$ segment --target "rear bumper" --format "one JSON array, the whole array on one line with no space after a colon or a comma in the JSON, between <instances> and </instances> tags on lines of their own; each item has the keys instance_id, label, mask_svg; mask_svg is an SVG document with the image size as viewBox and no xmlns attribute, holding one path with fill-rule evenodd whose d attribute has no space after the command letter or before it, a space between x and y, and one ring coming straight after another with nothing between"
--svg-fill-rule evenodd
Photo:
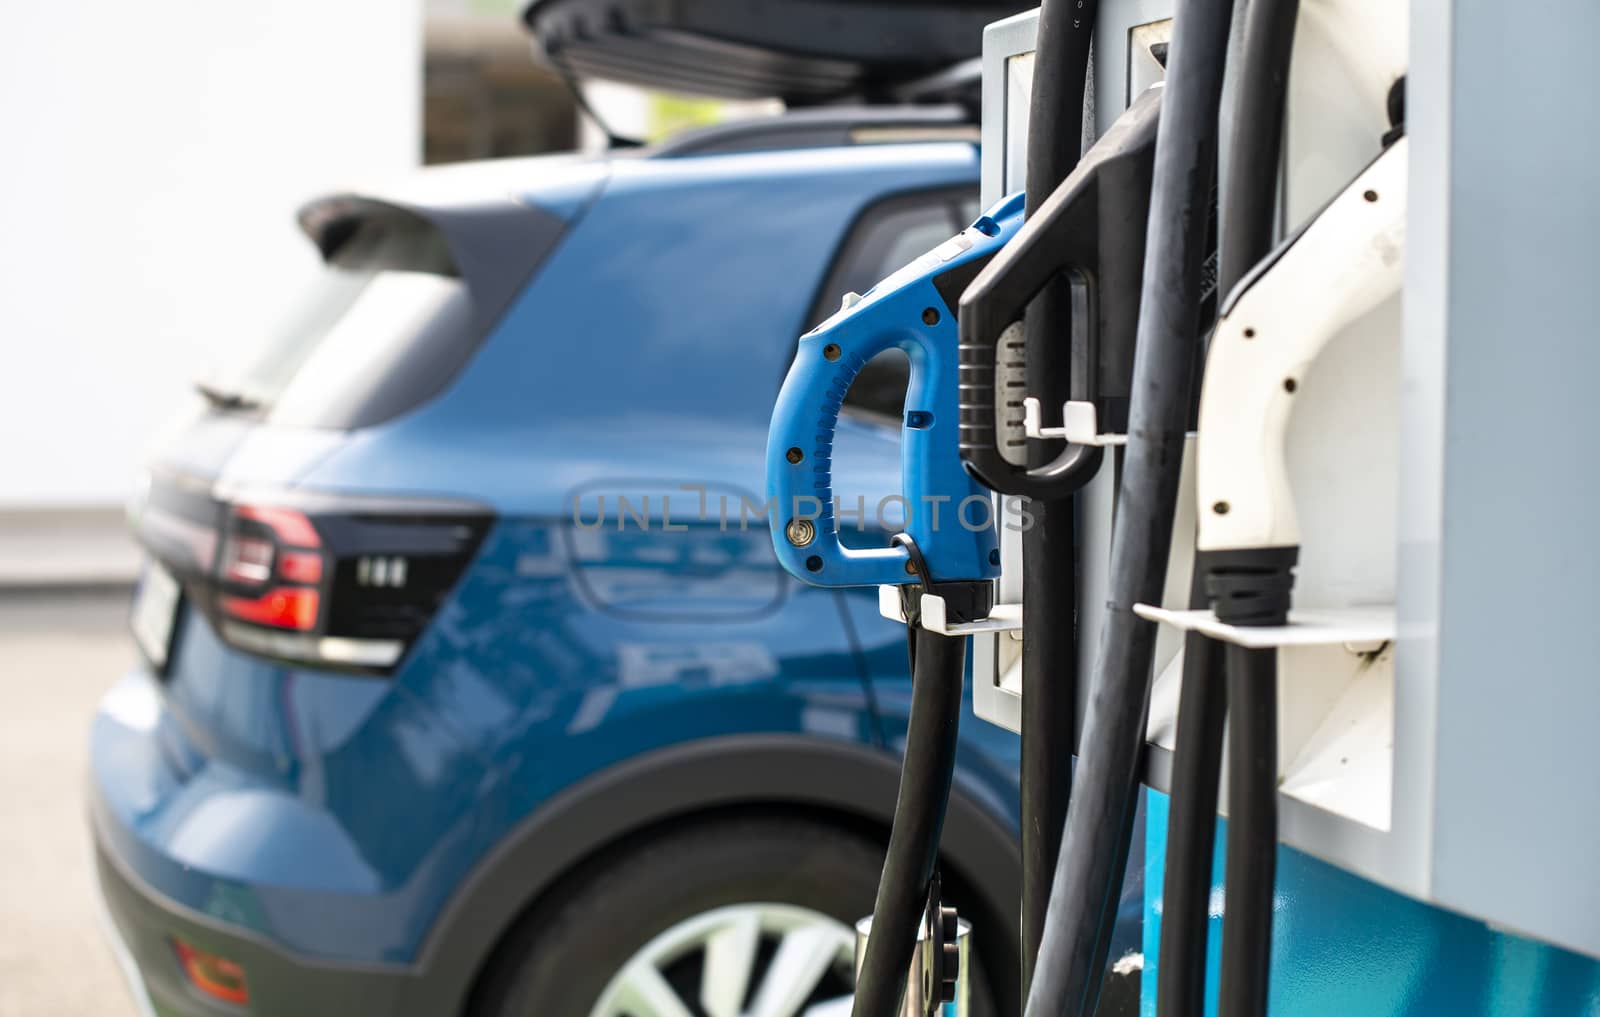
<instances>
[{"instance_id":1,"label":"rear bumper","mask_svg":"<svg viewBox=\"0 0 1600 1017\"><path fill-rule=\"evenodd\" d=\"M99 876L99 860L96 856L96 867L91 877L94 881L97 924L122 973L138 1017L155 1017L155 1011L142 974L117 925L112 917Z\"/></svg>"},{"instance_id":2,"label":"rear bumper","mask_svg":"<svg viewBox=\"0 0 1600 1017\"><path fill-rule=\"evenodd\" d=\"M136 1000L142 995L158 1017L240 1017L241 1013L269 1017L345 1017L352 1014L421 1017L421 1011L408 1004L417 999L415 974L402 968L331 965L295 956L223 922L168 901L138 881L111 856L95 822L95 860L100 891L114 934L133 963L129 975ZM244 970L251 1000L243 1006L212 1000L193 987L180 967L172 942L176 937L237 962Z\"/></svg>"},{"instance_id":3,"label":"rear bumper","mask_svg":"<svg viewBox=\"0 0 1600 1017\"><path fill-rule=\"evenodd\" d=\"M409 946L412 928L429 925L431 894L412 892L410 885L387 893L350 859L362 860L340 818L240 767L201 756L178 734L150 675L136 669L111 688L90 727L89 819L99 888L114 944L142 1011L165 1017L349 1017L446 1017L456 1011L470 970L443 974ZM250 993L241 1006L207 996L191 983L176 955L175 938L241 965Z\"/></svg>"}]
</instances>

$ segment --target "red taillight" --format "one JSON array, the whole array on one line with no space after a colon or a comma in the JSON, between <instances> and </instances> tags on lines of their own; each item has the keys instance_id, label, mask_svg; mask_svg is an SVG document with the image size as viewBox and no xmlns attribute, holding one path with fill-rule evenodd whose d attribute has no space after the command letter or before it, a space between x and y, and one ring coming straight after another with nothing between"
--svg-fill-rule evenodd
<instances>
[{"instance_id":1,"label":"red taillight","mask_svg":"<svg viewBox=\"0 0 1600 1017\"><path fill-rule=\"evenodd\" d=\"M307 548L321 548L321 540L310 520L301 512L288 508L242 505L234 507L234 512L237 517L258 522L270 528L281 543L292 546Z\"/></svg>"},{"instance_id":2,"label":"red taillight","mask_svg":"<svg viewBox=\"0 0 1600 1017\"><path fill-rule=\"evenodd\" d=\"M227 506L221 548L209 587L208 612L225 642L236 649L280 661L367 672L387 672L397 665L467 566L494 517L486 511L451 503L431 503L407 500L391 504L376 498L346 499L331 495L283 494L280 501L265 491L252 491L240 502Z\"/></svg>"},{"instance_id":3,"label":"red taillight","mask_svg":"<svg viewBox=\"0 0 1600 1017\"><path fill-rule=\"evenodd\" d=\"M321 581L323 573L323 558L318 552L286 551L281 556L278 562L278 575L284 580L297 583L316 584Z\"/></svg>"},{"instance_id":4,"label":"red taillight","mask_svg":"<svg viewBox=\"0 0 1600 1017\"><path fill-rule=\"evenodd\" d=\"M249 992L244 972L240 965L228 959L201 949L181 939L174 938L172 942L183 971L195 988L206 995L231 1004L243 1005L249 1002Z\"/></svg>"},{"instance_id":5,"label":"red taillight","mask_svg":"<svg viewBox=\"0 0 1600 1017\"><path fill-rule=\"evenodd\" d=\"M224 582L248 589L224 589L218 602L223 613L235 619L260 626L302 632L311 631L317 626L321 601L320 588L324 572L322 540L306 514L290 508L242 504L233 507L233 519L223 550L221 571Z\"/></svg>"},{"instance_id":6,"label":"red taillight","mask_svg":"<svg viewBox=\"0 0 1600 1017\"><path fill-rule=\"evenodd\" d=\"M316 627L320 598L317 589L294 587L278 587L256 598L224 595L220 601L222 611L235 618L255 624L300 631L310 631Z\"/></svg>"}]
</instances>

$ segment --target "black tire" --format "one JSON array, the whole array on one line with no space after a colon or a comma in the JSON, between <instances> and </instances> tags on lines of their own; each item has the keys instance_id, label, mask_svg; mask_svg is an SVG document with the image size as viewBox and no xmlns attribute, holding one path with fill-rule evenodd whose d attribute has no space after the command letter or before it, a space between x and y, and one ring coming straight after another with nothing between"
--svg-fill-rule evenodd
<instances>
[{"instance_id":1,"label":"black tire","mask_svg":"<svg viewBox=\"0 0 1600 1017\"><path fill-rule=\"evenodd\" d=\"M615 972L656 935L682 921L720 907L749 902L792 904L829 915L849 926L872 910L884 845L852 832L809 820L753 816L714 819L643 838L596 860L567 880L525 920L498 955L470 1009L473 1017L587 1017ZM971 999L973 1017L993 1017L994 1009L974 957Z\"/></svg>"}]
</instances>

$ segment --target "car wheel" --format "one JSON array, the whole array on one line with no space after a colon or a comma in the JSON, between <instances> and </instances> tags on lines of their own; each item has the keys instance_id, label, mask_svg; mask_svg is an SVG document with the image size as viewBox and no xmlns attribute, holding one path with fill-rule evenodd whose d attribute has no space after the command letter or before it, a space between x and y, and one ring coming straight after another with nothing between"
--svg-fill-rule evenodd
<instances>
[{"instance_id":1,"label":"car wheel","mask_svg":"<svg viewBox=\"0 0 1600 1017\"><path fill-rule=\"evenodd\" d=\"M818 823L768 818L711 821L664 834L599 860L562 887L521 929L474 1012L480 1017L769 1017L848 1017L853 981L854 921L872 910L883 847L864 837ZM973 1015L993 1014L974 960Z\"/></svg>"}]
</instances>

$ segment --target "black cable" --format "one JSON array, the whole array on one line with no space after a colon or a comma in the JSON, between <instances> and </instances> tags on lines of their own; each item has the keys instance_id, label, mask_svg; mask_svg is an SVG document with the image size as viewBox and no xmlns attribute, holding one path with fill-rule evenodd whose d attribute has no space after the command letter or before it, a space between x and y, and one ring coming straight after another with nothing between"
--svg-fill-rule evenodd
<instances>
[{"instance_id":1,"label":"black cable","mask_svg":"<svg viewBox=\"0 0 1600 1017\"><path fill-rule=\"evenodd\" d=\"M1021 760L1020 771L1023 871L1021 912L1022 994L1027 995L1047 913L1050 887L1070 796L1076 720L1077 678L1075 503L1071 498L1030 501L1031 526L1022 534L1024 629L1022 651ZM1026 212L1030 217L1077 165L1082 151L1087 77L1096 5L1094 0L1045 0L1040 9L1029 117ZM1071 285L1056 279L1028 307L1024 321L1028 392L1053 409L1068 398L1071 367ZM1027 466L1048 464L1060 452L1055 443L1030 442Z\"/></svg>"},{"instance_id":2,"label":"black cable","mask_svg":"<svg viewBox=\"0 0 1600 1017\"><path fill-rule=\"evenodd\" d=\"M1028 993L1046 921L1052 882L1071 795L1072 768L1077 712L1077 658L1075 541L1076 523L1073 500L1031 501L1032 527L1022 535L1025 566L1023 581L1022 701L1020 711L1021 754L1020 765L1023 878L1021 914L1023 997Z\"/></svg>"},{"instance_id":3,"label":"black cable","mask_svg":"<svg viewBox=\"0 0 1600 1017\"><path fill-rule=\"evenodd\" d=\"M1029 111L1025 215L1033 215L1078 162L1083 150L1083 111L1096 5L1095 0L1045 0L1040 8Z\"/></svg>"},{"instance_id":4,"label":"black cable","mask_svg":"<svg viewBox=\"0 0 1600 1017\"><path fill-rule=\"evenodd\" d=\"M1210 192L1215 173L1217 120L1232 0L1178 0L1157 144L1126 453L1112 541L1107 615L1099 646L1072 799L1054 881L1046 926L1026 1011L1029 1017L1091 1017L1096 1007L1128 853L1138 792L1156 627L1132 614L1135 603L1160 603L1171 538L1196 351Z\"/></svg>"},{"instance_id":5,"label":"black cable","mask_svg":"<svg viewBox=\"0 0 1600 1017\"><path fill-rule=\"evenodd\" d=\"M1227 705L1223 676L1223 644L1191 631L1185 638L1183 672L1173 757L1157 976L1157 1017L1202 1017L1206 1011L1207 942L1222 751ZM1203 584L1196 568L1196 587L1203 598Z\"/></svg>"},{"instance_id":6,"label":"black cable","mask_svg":"<svg viewBox=\"0 0 1600 1017\"><path fill-rule=\"evenodd\" d=\"M1277 650L1250 650L1231 644L1227 652L1227 684L1231 715L1229 743L1229 818L1225 875L1226 897L1219 995L1220 1017L1263 1017L1267 1012L1276 850ZM1250 0L1244 19L1234 90L1233 126L1224 199L1219 283L1225 295L1273 248L1277 238L1278 181L1284 141L1287 94L1299 0ZM1238 624L1281 624L1286 621L1292 578L1287 567L1239 568L1236 560L1225 573L1211 578L1219 614Z\"/></svg>"},{"instance_id":7,"label":"black cable","mask_svg":"<svg viewBox=\"0 0 1600 1017\"><path fill-rule=\"evenodd\" d=\"M1192 631L1185 638L1185 660L1173 765L1157 998L1158 1017L1198 1017L1205 1012L1205 999L1209 906L1223 734L1231 676L1224 685L1223 647ZM1290 51L1298 0L1251 0L1243 13L1233 93L1235 97L1219 265L1219 298L1223 298L1272 246L1276 236L1277 177L1282 147ZM1241 922L1234 939L1233 963L1262 955L1257 945L1242 946L1237 935L1252 923ZM1201 589L1203 566L1197 561L1190 607L1205 607L1208 601ZM1241 689L1244 710L1256 710L1249 687Z\"/></svg>"},{"instance_id":8,"label":"black cable","mask_svg":"<svg viewBox=\"0 0 1600 1017\"><path fill-rule=\"evenodd\" d=\"M1223 298L1276 243L1278 233L1277 208L1279 170L1283 149L1290 60L1298 10L1298 0L1250 0L1243 21L1238 67L1233 86L1233 117L1222 213L1219 289Z\"/></svg>"},{"instance_id":9,"label":"black cable","mask_svg":"<svg viewBox=\"0 0 1600 1017\"><path fill-rule=\"evenodd\" d=\"M965 661L966 637L945 636L919 627L914 626L912 695L900 781L888 847L874 906L871 930L857 978L851 1017L898 1017L938 856L939 844L954 770Z\"/></svg>"},{"instance_id":10,"label":"black cable","mask_svg":"<svg viewBox=\"0 0 1600 1017\"><path fill-rule=\"evenodd\" d=\"M1277 649L1250 649L1230 644L1227 649L1228 693L1231 704L1229 744L1229 806L1225 880L1226 896L1218 1011L1219 1017L1260 1017L1267 1012L1277 836L1277 736Z\"/></svg>"},{"instance_id":11,"label":"black cable","mask_svg":"<svg viewBox=\"0 0 1600 1017\"><path fill-rule=\"evenodd\" d=\"M1225 879L1226 893L1218 1012L1223 1017L1263 1017L1267 1007L1277 835L1276 822L1277 723L1277 649L1252 650L1230 644L1227 651L1228 693L1230 704L1229 763L1229 816ZM1207 590L1219 620L1232 625L1259 627L1286 624L1292 598L1294 566L1298 557L1298 546L1210 550L1201 555Z\"/></svg>"}]
</instances>

